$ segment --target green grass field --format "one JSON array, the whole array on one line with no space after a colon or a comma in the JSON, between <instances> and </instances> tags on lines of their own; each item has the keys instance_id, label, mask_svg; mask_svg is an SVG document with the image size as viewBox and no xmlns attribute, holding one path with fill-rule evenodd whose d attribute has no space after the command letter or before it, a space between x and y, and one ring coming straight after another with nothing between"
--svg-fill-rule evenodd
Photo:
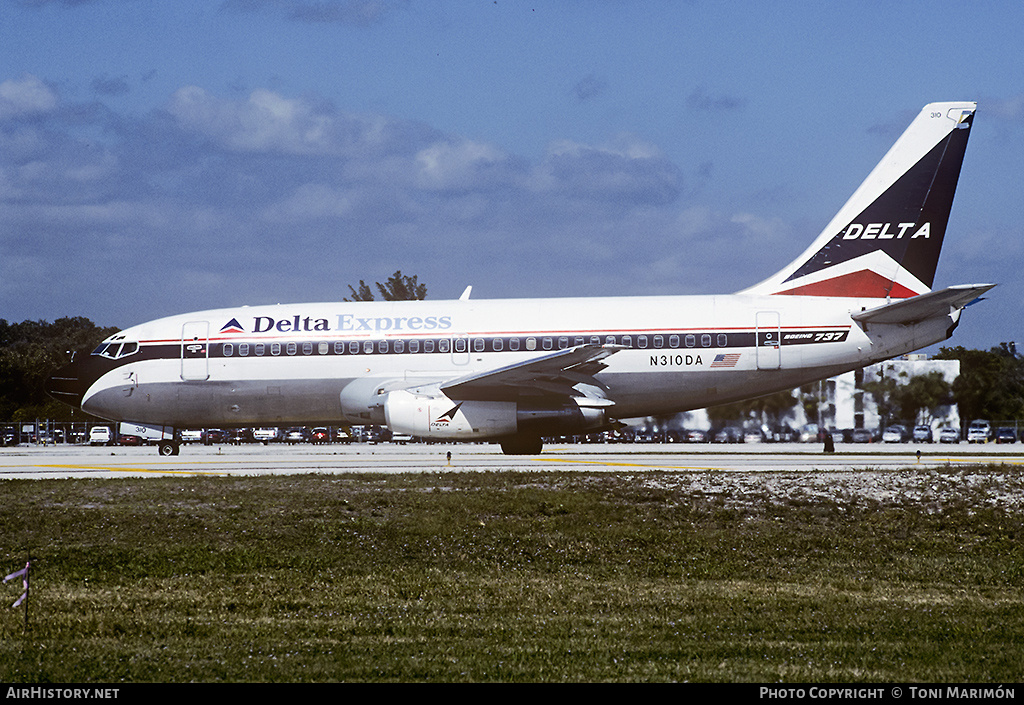
<instances>
[{"instance_id":1,"label":"green grass field","mask_svg":"<svg viewBox=\"0 0 1024 705\"><path fill-rule=\"evenodd\" d=\"M474 473L31 481L6 481L0 519L0 571L6 574L33 558L28 631L22 610L9 607L21 592L20 580L2 586L0 606L0 682L588 681L1019 682L1024 674L1024 554L1021 507L998 498L1024 495L1024 482L1015 468L991 466L919 474L915 481L934 489L928 502L898 492L890 495L782 496L754 480L743 493L698 491L687 480L697 473Z\"/></svg>"}]
</instances>

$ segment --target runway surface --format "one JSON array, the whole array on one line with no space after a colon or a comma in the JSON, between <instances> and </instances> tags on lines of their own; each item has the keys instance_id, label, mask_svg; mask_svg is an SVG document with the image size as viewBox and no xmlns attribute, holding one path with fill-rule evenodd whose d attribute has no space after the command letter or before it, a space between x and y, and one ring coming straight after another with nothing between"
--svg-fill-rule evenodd
<instances>
[{"instance_id":1,"label":"runway surface","mask_svg":"<svg viewBox=\"0 0 1024 705\"><path fill-rule=\"evenodd\" d=\"M242 476L267 474L534 471L684 471L726 473L745 472L845 472L948 468L991 463L1024 466L1024 445L960 445L916 444L837 445L835 453L823 453L820 444L742 444L738 445L692 444L550 445L539 456L504 456L496 445L299 445L183 446L178 457L160 457L154 447L26 446L0 449L0 479L36 479L192 476Z\"/></svg>"}]
</instances>

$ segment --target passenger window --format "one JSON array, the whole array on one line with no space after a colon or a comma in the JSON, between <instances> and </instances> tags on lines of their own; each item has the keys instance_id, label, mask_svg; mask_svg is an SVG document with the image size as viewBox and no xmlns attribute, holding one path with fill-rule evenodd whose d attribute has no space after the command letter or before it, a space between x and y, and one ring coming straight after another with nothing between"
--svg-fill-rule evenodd
<instances>
[{"instance_id":1,"label":"passenger window","mask_svg":"<svg viewBox=\"0 0 1024 705\"><path fill-rule=\"evenodd\" d=\"M288 355L295 355L297 351L297 344L294 342L288 342L286 345L286 351Z\"/></svg>"},{"instance_id":2,"label":"passenger window","mask_svg":"<svg viewBox=\"0 0 1024 705\"><path fill-rule=\"evenodd\" d=\"M669 338L669 347L674 348L679 348L679 335L671 335Z\"/></svg>"},{"instance_id":3,"label":"passenger window","mask_svg":"<svg viewBox=\"0 0 1024 705\"><path fill-rule=\"evenodd\" d=\"M383 353L387 353L389 350L389 345L388 341L384 340L379 342L378 347L378 352Z\"/></svg>"},{"instance_id":4,"label":"passenger window","mask_svg":"<svg viewBox=\"0 0 1024 705\"><path fill-rule=\"evenodd\" d=\"M564 349L568 348L569 344L567 336L560 336L558 340L558 349Z\"/></svg>"},{"instance_id":5,"label":"passenger window","mask_svg":"<svg viewBox=\"0 0 1024 705\"><path fill-rule=\"evenodd\" d=\"M302 351L304 355L311 355L313 351L312 341L303 342Z\"/></svg>"},{"instance_id":6,"label":"passenger window","mask_svg":"<svg viewBox=\"0 0 1024 705\"><path fill-rule=\"evenodd\" d=\"M238 347L239 356L243 357L248 356L249 352L249 343L241 343Z\"/></svg>"},{"instance_id":7,"label":"passenger window","mask_svg":"<svg viewBox=\"0 0 1024 705\"><path fill-rule=\"evenodd\" d=\"M628 348L632 346L631 336L626 335L622 337L621 344Z\"/></svg>"},{"instance_id":8,"label":"passenger window","mask_svg":"<svg viewBox=\"0 0 1024 705\"><path fill-rule=\"evenodd\" d=\"M493 351L497 352L502 351L503 347L503 339L499 338L495 338L492 342L492 347Z\"/></svg>"},{"instance_id":9,"label":"passenger window","mask_svg":"<svg viewBox=\"0 0 1024 705\"><path fill-rule=\"evenodd\" d=\"M222 346L222 354L224 357L228 357L232 356L233 352L233 345L230 343L223 343Z\"/></svg>"},{"instance_id":10,"label":"passenger window","mask_svg":"<svg viewBox=\"0 0 1024 705\"><path fill-rule=\"evenodd\" d=\"M373 341L364 341L363 348L363 352L366 354L373 354Z\"/></svg>"},{"instance_id":11,"label":"passenger window","mask_svg":"<svg viewBox=\"0 0 1024 705\"><path fill-rule=\"evenodd\" d=\"M349 352L352 354L358 354L360 350L360 346L358 341L350 341L349 346Z\"/></svg>"},{"instance_id":12,"label":"passenger window","mask_svg":"<svg viewBox=\"0 0 1024 705\"><path fill-rule=\"evenodd\" d=\"M345 350L345 346L344 342L340 341L336 341L334 345L334 352L336 355L340 355L344 354Z\"/></svg>"},{"instance_id":13,"label":"passenger window","mask_svg":"<svg viewBox=\"0 0 1024 705\"><path fill-rule=\"evenodd\" d=\"M256 356L263 356L265 352L265 344L261 343L257 343L255 346L255 352Z\"/></svg>"},{"instance_id":14,"label":"passenger window","mask_svg":"<svg viewBox=\"0 0 1024 705\"><path fill-rule=\"evenodd\" d=\"M409 348L411 353L419 353L420 341L415 339L414 340L410 340L409 344Z\"/></svg>"},{"instance_id":15,"label":"passenger window","mask_svg":"<svg viewBox=\"0 0 1024 705\"><path fill-rule=\"evenodd\" d=\"M446 338L438 340L438 351L442 353L448 353L450 348L450 340Z\"/></svg>"},{"instance_id":16,"label":"passenger window","mask_svg":"<svg viewBox=\"0 0 1024 705\"><path fill-rule=\"evenodd\" d=\"M424 340L424 353L432 353L434 350L434 341L430 339L426 339L428 340Z\"/></svg>"},{"instance_id":17,"label":"passenger window","mask_svg":"<svg viewBox=\"0 0 1024 705\"><path fill-rule=\"evenodd\" d=\"M279 342L275 342L271 344L271 355L275 356L280 355L281 350L281 346Z\"/></svg>"},{"instance_id":18,"label":"passenger window","mask_svg":"<svg viewBox=\"0 0 1024 705\"><path fill-rule=\"evenodd\" d=\"M467 351L467 342L465 338L460 338L455 339L454 349L456 353L463 353Z\"/></svg>"},{"instance_id":19,"label":"passenger window","mask_svg":"<svg viewBox=\"0 0 1024 705\"><path fill-rule=\"evenodd\" d=\"M532 351L536 349L536 339L532 337L526 338L526 348L528 351Z\"/></svg>"},{"instance_id":20,"label":"passenger window","mask_svg":"<svg viewBox=\"0 0 1024 705\"><path fill-rule=\"evenodd\" d=\"M553 345L553 340L549 337L544 337L542 340L542 345L544 350L551 350Z\"/></svg>"},{"instance_id":21,"label":"passenger window","mask_svg":"<svg viewBox=\"0 0 1024 705\"><path fill-rule=\"evenodd\" d=\"M404 340L395 340L394 347L394 353L404 353Z\"/></svg>"},{"instance_id":22,"label":"passenger window","mask_svg":"<svg viewBox=\"0 0 1024 705\"><path fill-rule=\"evenodd\" d=\"M654 347L659 349L664 347L664 341L663 336L659 335L655 335L653 339L654 343Z\"/></svg>"},{"instance_id":23,"label":"passenger window","mask_svg":"<svg viewBox=\"0 0 1024 705\"><path fill-rule=\"evenodd\" d=\"M701 341L702 347L711 347L711 334L703 334L701 337Z\"/></svg>"},{"instance_id":24,"label":"passenger window","mask_svg":"<svg viewBox=\"0 0 1024 705\"><path fill-rule=\"evenodd\" d=\"M599 345L600 343L600 337L595 335L590 337L590 343L594 345Z\"/></svg>"},{"instance_id":25,"label":"passenger window","mask_svg":"<svg viewBox=\"0 0 1024 705\"><path fill-rule=\"evenodd\" d=\"M518 351L520 348L520 340L517 338L510 338L509 344L510 350L514 351Z\"/></svg>"},{"instance_id":26,"label":"passenger window","mask_svg":"<svg viewBox=\"0 0 1024 705\"><path fill-rule=\"evenodd\" d=\"M696 344L696 340L695 335L689 334L685 336L684 340L686 348L693 348Z\"/></svg>"},{"instance_id":27,"label":"passenger window","mask_svg":"<svg viewBox=\"0 0 1024 705\"><path fill-rule=\"evenodd\" d=\"M482 338L476 338L473 343L474 351L477 352L483 352L485 348L485 340Z\"/></svg>"},{"instance_id":28,"label":"passenger window","mask_svg":"<svg viewBox=\"0 0 1024 705\"><path fill-rule=\"evenodd\" d=\"M648 345L648 341L647 336L643 335L639 335L637 339L637 347L641 349L645 349Z\"/></svg>"},{"instance_id":29,"label":"passenger window","mask_svg":"<svg viewBox=\"0 0 1024 705\"><path fill-rule=\"evenodd\" d=\"M718 334L717 339L718 343L717 343L719 347L727 347L728 343L727 334Z\"/></svg>"}]
</instances>

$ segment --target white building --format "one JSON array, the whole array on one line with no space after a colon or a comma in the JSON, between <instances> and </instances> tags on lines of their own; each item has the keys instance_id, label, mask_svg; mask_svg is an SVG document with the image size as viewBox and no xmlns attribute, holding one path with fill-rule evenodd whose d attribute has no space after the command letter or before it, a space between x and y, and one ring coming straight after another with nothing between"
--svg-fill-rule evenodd
<instances>
[{"instance_id":1,"label":"white building","mask_svg":"<svg viewBox=\"0 0 1024 705\"><path fill-rule=\"evenodd\" d=\"M908 355L824 380L816 384L817 390L811 392L812 398L797 411L802 414L804 406L814 407L814 396L818 397L818 408L819 418L804 418L805 423L819 423L827 428L842 429L866 428L874 430L881 428L882 422L873 396L863 388L863 384L885 377L905 381L912 377L938 371L947 383L952 384L960 374L960 362L956 360L929 360L925 355ZM958 407L954 404L932 409L930 417L924 411L915 423L930 425L936 435L939 429L946 426L961 428Z\"/></svg>"}]
</instances>

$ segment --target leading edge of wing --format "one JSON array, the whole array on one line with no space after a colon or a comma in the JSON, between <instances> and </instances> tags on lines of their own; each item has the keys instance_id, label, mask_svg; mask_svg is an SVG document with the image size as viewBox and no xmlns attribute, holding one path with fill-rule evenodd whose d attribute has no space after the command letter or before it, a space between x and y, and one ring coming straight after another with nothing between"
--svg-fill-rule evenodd
<instances>
[{"instance_id":1,"label":"leading edge of wing","mask_svg":"<svg viewBox=\"0 0 1024 705\"><path fill-rule=\"evenodd\" d=\"M593 376L606 367L605 359L625 347L618 345L585 344L499 368L471 374L442 383L439 388L449 398L455 400L487 400L498 401L513 400L526 396L581 396L580 392L573 390L576 384L587 384L603 390L604 386Z\"/></svg>"},{"instance_id":2,"label":"leading edge of wing","mask_svg":"<svg viewBox=\"0 0 1024 705\"><path fill-rule=\"evenodd\" d=\"M968 305L995 286L995 284L974 284L970 285L957 285L934 291L851 314L854 320L863 324L912 324L932 317L949 314Z\"/></svg>"}]
</instances>

